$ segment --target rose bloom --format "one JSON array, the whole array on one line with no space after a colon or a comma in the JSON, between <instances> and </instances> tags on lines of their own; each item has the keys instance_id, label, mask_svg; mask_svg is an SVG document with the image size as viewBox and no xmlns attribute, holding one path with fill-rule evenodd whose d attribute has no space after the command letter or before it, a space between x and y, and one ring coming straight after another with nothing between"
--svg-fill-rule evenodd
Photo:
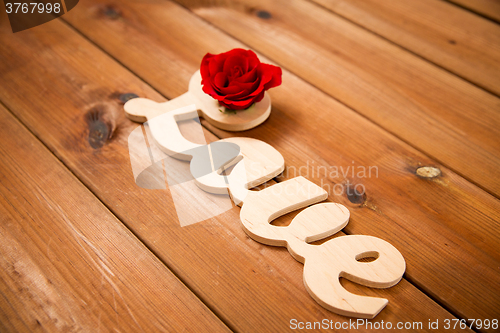
<instances>
[{"instance_id":1,"label":"rose bloom","mask_svg":"<svg viewBox=\"0 0 500 333\"><path fill-rule=\"evenodd\" d=\"M219 101L219 104L233 110L240 110L248 108L253 104L262 100L266 90L280 85L282 81L282 72L280 67L261 63L256 54L252 50L234 49L227 52L215 55L207 53L202 60L200 70L202 78L203 91L215 99Z\"/></svg>"}]
</instances>

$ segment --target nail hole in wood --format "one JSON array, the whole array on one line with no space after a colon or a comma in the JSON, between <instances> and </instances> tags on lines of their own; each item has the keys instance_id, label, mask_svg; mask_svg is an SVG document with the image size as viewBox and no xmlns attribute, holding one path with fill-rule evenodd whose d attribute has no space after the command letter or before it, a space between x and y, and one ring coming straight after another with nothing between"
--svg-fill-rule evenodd
<instances>
[{"instance_id":1,"label":"nail hole in wood","mask_svg":"<svg viewBox=\"0 0 500 333\"><path fill-rule=\"evenodd\" d=\"M114 8L115 7L110 6L106 6L103 11L103 14L107 17L114 20L114 19L118 19L120 16L120 15L119 11Z\"/></svg>"},{"instance_id":2,"label":"nail hole in wood","mask_svg":"<svg viewBox=\"0 0 500 333\"><path fill-rule=\"evenodd\" d=\"M272 18L272 17L271 13L268 12L264 10L260 10L256 12L257 17L258 17L262 19L268 19Z\"/></svg>"},{"instance_id":3,"label":"nail hole in wood","mask_svg":"<svg viewBox=\"0 0 500 333\"><path fill-rule=\"evenodd\" d=\"M86 113L85 118L88 125L89 132L88 137L88 141L90 145L93 149L98 149L102 147L110 137L112 132L111 127L108 123L103 120L103 111L97 107L94 107Z\"/></svg>"},{"instance_id":4,"label":"nail hole in wood","mask_svg":"<svg viewBox=\"0 0 500 333\"><path fill-rule=\"evenodd\" d=\"M345 188L345 192L348 199L351 203L356 204L363 204L366 200L366 194L360 190L364 189L364 187L362 186L358 186L351 184L347 184Z\"/></svg>"},{"instance_id":5,"label":"nail hole in wood","mask_svg":"<svg viewBox=\"0 0 500 333\"><path fill-rule=\"evenodd\" d=\"M416 175L422 178L433 178L437 177L441 175L441 173L440 169L434 167L426 166L425 167L421 167L416 170Z\"/></svg>"}]
</instances>

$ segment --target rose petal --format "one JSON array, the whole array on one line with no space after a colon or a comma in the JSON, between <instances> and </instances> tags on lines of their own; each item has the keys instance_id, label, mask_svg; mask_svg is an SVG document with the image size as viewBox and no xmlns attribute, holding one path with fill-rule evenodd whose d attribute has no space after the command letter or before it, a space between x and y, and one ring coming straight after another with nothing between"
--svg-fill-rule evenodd
<instances>
[{"instance_id":1,"label":"rose petal","mask_svg":"<svg viewBox=\"0 0 500 333\"><path fill-rule=\"evenodd\" d=\"M258 72L256 68L253 69L235 80L235 81L245 83L251 82L255 82L258 78Z\"/></svg>"},{"instance_id":2,"label":"rose petal","mask_svg":"<svg viewBox=\"0 0 500 333\"><path fill-rule=\"evenodd\" d=\"M225 101L219 101L219 105L220 104L227 107L228 108L234 110L241 110L245 109L249 107L253 104L253 100L242 101L236 102L231 101L227 101L223 100Z\"/></svg>"},{"instance_id":3,"label":"rose petal","mask_svg":"<svg viewBox=\"0 0 500 333\"><path fill-rule=\"evenodd\" d=\"M200 67L200 72L202 77L202 81L208 79L210 75L209 72L209 64L212 59L214 56L213 54L207 53L203 58Z\"/></svg>"},{"instance_id":4,"label":"rose petal","mask_svg":"<svg viewBox=\"0 0 500 333\"><path fill-rule=\"evenodd\" d=\"M282 82L282 72L281 68L273 65L266 64L262 64L261 63L260 68L262 75L262 80L264 83L264 89L267 90L274 87L279 86Z\"/></svg>"},{"instance_id":5,"label":"rose petal","mask_svg":"<svg viewBox=\"0 0 500 333\"><path fill-rule=\"evenodd\" d=\"M235 95L240 94L242 93L242 89L238 87L234 86L230 87L228 87L221 89L219 89L217 90L220 95L225 96L231 96ZM248 95L248 92L244 92L247 93Z\"/></svg>"},{"instance_id":6,"label":"rose petal","mask_svg":"<svg viewBox=\"0 0 500 333\"><path fill-rule=\"evenodd\" d=\"M234 82L231 82L231 86L235 86L240 88L240 90L244 90L250 93L256 90L259 86L259 81L246 83L236 82L232 81Z\"/></svg>"},{"instance_id":7,"label":"rose petal","mask_svg":"<svg viewBox=\"0 0 500 333\"><path fill-rule=\"evenodd\" d=\"M228 52L227 51L228 57L224 65L223 71L227 73L234 67L241 67L244 73L253 68L256 64L260 63L257 56L253 51L249 50L237 49L232 50Z\"/></svg>"},{"instance_id":8,"label":"rose petal","mask_svg":"<svg viewBox=\"0 0 500 333\"><path fill-rule=\"evenodd\" d=\"M228 74L232 72L230 71L235 67L245 68L245 62L243 57L234 55L230 55L226 60L223 67L223 71Z\"/></svg>"},{"instance_id":9,"label":"rose petal","mask_svg":"<svg viewBox=\"0 0 500 333\"><path fill-rule=\"evenodd\" d=\"M223 65L224 63L224 59L217 56L210 60L209 65L209 75L213 77L214 76L218 73L222 71Z\"/></svg>"},{"instance_id":10,"label":"rose petal","mask_svg":"<svg viewBox=\"0 0 500 333\"><path fill-rule=\"evenodd\" d=\"M250 96L250 92L247 90L241 90L237 92L238 93L224 95L224 100L233 101L238 101L248 99L253 97L248 97Z\"/></svg>"},{"instance_id":11,"label":"rose petal","mask_svg":"<svg viewBox=\"0 0 500 333\"><path fill-rule=\"evenodd\" d=\"M260 94L255 97L253 101L255 103L259 102L264 98L265 94L265 90L263 90Z\"/></svg>"},{"instance_id":12,"label":"rose petal","mask_svg":"<svg viewBox=\"0 0 500 333\"><path fill-rule=\"evenodd\" d=\"M223 88L227 86L228 84L228 80L227 76L224 72L220 72L216 74L213 80L214 85L219 88Z\"/></svg>"},{"instance_id":13,"label":"rose petal","mask_svg":"<svg viewBox=\"0 0 500 333\"><path fill-rule=\"evenodd\" d=\"M211 85L207 84L203 86L202 89L205 93L218 100L220 98L222 98L222 96L217 93L213 88Z\"/></svg>"}]
</instances>

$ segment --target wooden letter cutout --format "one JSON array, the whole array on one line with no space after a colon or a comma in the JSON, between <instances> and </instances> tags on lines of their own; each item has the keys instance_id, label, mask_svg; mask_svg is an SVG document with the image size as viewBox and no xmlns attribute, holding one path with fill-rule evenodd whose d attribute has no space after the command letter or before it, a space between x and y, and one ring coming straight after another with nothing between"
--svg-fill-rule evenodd
<instances>
[{"instance_id":1,"label":"wooden letter cutout","mask_svg":"<svg viewBox=\"0 0 500 333\"><path fill-rule=\"evenodd\" d=\"M342 277L366 286L378 288L387 288L399 283L405 271L405 261L400 252L390 244L376 237L355 235L334 238L320 245L311 245L310 242L326 238L340 231L348 222L350 214L345 206L334 203L320 203L307 208L298 214L287 227L271 226L270 221L289 212L306 207L326 199L329 194L320 187L300 176L271 186L260 191L249 190L275 177L284 170L284 159L276 149L264 142L249 138L228 138L206 145L195 144L185 139L178 128L177 121L196 118L200 112L208 121L221 128L228 126L233 130L242 130L249 123L243 114L257 112L262 115L250 128L264 121L269 114L270 102L268 96L263 109L256 105L253 111L247 110L230 121L220 113L216 100L207 100L199 85L201 79L198 72L191 80L189 92L167 103L158 103L145 99L133 99L126 103L125 108L128 117L139 122L148 121L151 132L158 147L168 155L183 160L191 160L190 170L197 186L207 192L218 194L229 191L235 204L242 205L240 219L246 233L253 239L264 244L276 246L286 246L293 257L304 264L304 284L311 297L328 310L342 315L363 318L374 318L388 303L387 299L355 295L344 289L338 280ZM360 262L356 260L368 257L377 257L373 262ZM232 165L233 169L227 177L220 174Z\"/></svg>"},{"instance_id":2,"label":"wooden letter cutout","mask_svg":"<svg viewBox=\"0 0 500 333\"><path fill-rule=\"evenodd\" d=\"M331 311L342 315L363 318L374 318L388 303L387 299L355 295L344 289L338 279L342 277L366 286L378 288L392 287L400 281L405 271L405 261L399 251L387 242L375 237L357 235L338 237L319 245L311 245L307 243L325 238L341 230L348 222L350 214L346 207L340 204L332 203L317 204L307 208L298 214L287 227L274 226L269 223L281 215L326 199L327 193L316 185L302 177L296 177L257 192L251 192L245 200L240 213L240 218L244 229L251 238L265 244L277 246L286 246L293 257L304 264L304 284L310 295L321 305ZM356 261L368 257L377 257L374 261L365 263Z\"/></svg>"}]
</instances>

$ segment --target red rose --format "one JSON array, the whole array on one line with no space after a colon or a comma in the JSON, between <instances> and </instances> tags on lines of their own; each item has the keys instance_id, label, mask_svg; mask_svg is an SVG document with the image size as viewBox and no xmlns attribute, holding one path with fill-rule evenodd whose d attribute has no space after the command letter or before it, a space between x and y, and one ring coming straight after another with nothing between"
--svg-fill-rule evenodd
<instances>
[{"instance_id":1,"label":"red rose","mask_svg":"<svg viewBox=\"0 0 500 333\"><path fill-rule=\"evenodd\" d=\"M234 49L227 52L215 55L207 53L202 60L200 70L202 78L203 91L215 99L219 101L219 104L233 110L242 110L263 99L265 91L273 87L279 86L282 82L281 78L282 72L280 67L261 63L255 53L250 50Z\"/></svg>"}]
</instances>

